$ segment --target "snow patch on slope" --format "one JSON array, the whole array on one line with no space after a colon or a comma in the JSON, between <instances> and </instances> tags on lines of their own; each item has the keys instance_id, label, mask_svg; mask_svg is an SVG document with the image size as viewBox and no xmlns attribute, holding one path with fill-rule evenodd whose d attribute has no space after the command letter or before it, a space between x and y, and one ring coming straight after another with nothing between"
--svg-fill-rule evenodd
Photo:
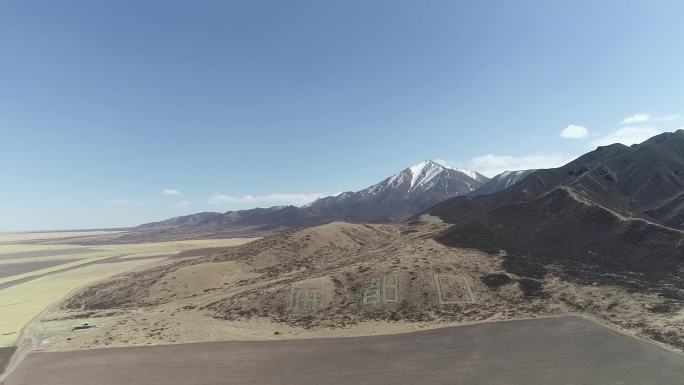
<instances>
[{"instance_id":1,"label":"snow patch on slope","mask_svg":"<svg viewBox=\"0 0 684 385\"><path fill-rule=\"evenodd\" d=\"M455 168L454 170L458 171L464 174L477 181L481 181L481 179L480 175L473 171L464 169Z\"/></svg>"},{"instance_id":2,"label":"snow patch on slope","mask_svg":"<svg viewBox=\"0 0 684 385\"><path fill-rule=\"evenodd\" d=\"M412 176L410 187L411 188L413 188L416 184L420 176L427 164L427 160L426 162L422 162L409 168Z\"/></svg>"},{"instance_id":3,"label":"snow patch on slope","mask_svg":"<svg viewBox=\"0 0 684 385\"><path fill-rule=\"evenodd\" d=\"M412 178L409 190L410 191L420 186L426 185L446 169L442 166L432 161L427 161L423 162L409 168L412 175Z\"/></svg>"}]
</instances>

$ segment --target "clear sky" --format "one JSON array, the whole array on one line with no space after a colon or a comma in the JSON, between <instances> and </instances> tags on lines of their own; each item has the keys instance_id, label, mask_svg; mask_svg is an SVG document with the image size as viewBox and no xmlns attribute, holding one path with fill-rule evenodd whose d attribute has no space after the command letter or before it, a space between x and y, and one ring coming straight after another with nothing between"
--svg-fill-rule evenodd
<instances>
[{"instance_id":1,"label":"clear sky","mask_svg":"<svg viewBox=\"0 0 684 385\"><path fill-rule=\"evenodd\" d=\"M0 15L0 230L56 229L125 226L200 211L219 211L287 203L302 203L319 195L363 188L423 159L440 159L454 166L476 169L490 176L501 170L555 166L602 143L621 141L630 144L654 133L684 126L679 115L684 110L684 3L680 1L277 1L57 1L1 0Z\"/></svg>"}]
</instances>

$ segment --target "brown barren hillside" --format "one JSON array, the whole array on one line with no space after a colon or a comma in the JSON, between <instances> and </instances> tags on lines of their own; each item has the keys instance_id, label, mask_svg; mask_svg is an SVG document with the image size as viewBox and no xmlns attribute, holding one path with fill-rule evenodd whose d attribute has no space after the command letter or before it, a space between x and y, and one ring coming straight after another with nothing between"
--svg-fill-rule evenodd
<instances>
[{"instance_id":1,"label":"brown barren hillside","mask_svg":"<svg viewBox=\"0 0 684 385\"><path fill-rule=\"evenodd\" d=\"M456 225L436 238L445 245L503 251L521 257L532 259L539 264L562 264L574 279L588 279L582 265L603 269L606 275L615 274L637 276L650 281L664 280L679 288L683 288L684 251L682 238L684 207L681 196L684 189L684 129L671 133L664 133L653 137L640 144L627 147L618 144L599 148L559 168L535 171L519 183L497 194L487 196L449 199L428 212Z\"/></svg>"},{"instance_id":2,"label":"brown barren hillside","mask_svg":"<svg viewBox=\"0 0 684 385\"><path fill-rule=\"evenodd\" d=\"M679 131L660 134L640 144L629 147L618 144L602 147L588 153L559 168L538 170L510 188L491 195L471 197L457 197L449 199L427 211L450 223L464 223L484 212L508 205L533 200L561 186L571 187L577 192L609 209L626 216L639 217L674 228L684 229L682 219L684 215L684 207L681 194L684 190L684 129Z\"/></svg>"},{"instance_id":3,"label":"brown barren hillside","mask_svg":"<svg viewBox=\"0 0 684 385\"><path fill-rule=\"evenodd\" d=\"M538 261L563 264L587 264L596 265L614 273L637 273L651 280L669 280L681 286L679 277L684 275L684 232L639 219L625 217L583 197L569 187L561 187L535 200L506 206L489 211L466 223L454 226L436 238L445 245L486 249L500 249L512 254L534 256Z\"/></svg>"},{"instance_id":4,"label":"brown barren hillside","mask_svg":"<svg viewBox=\"0 0 684 385\"><path fill-rule=\"evenodd\" d=\"M185 259L122 275L83 289L66 300L60 308L48 315L45 329L57 331L47 336L55 342L50 349L67 349L240 339L262 339L379 334L447 324L531 317L581 312L647 335L674 346L683 346L684 326L673 317L679 310L673 300L660 296L667 285L633 286L615 283L631 281L632 277L614 276L610 282L584 282L569 277L561 261L534 262L438 243L433 237L448 230L450 226L429 215L400 225L366 225L335 223L271 236L215 254ZM64 329L74 322L96 322L99 328L71 334ZM604 274L594 269L589 274Z\"/></svg>"}]
</instances>

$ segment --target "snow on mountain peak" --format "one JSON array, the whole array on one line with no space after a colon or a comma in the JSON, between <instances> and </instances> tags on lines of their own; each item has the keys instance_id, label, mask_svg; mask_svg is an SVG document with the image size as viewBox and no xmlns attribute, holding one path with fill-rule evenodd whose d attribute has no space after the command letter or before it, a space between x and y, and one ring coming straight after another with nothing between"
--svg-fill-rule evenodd
<instances>
[{"instance_id":1,"label":"snow on mountain peak","mask_svg":"<svg viewBox=\"0 0 684 385\"><path fill-rule=\"evenodd\" d=\"M482 181L482 177L477 173L473 171L464 169L455 168L454 170L458 171L464 174L477 181Z\"/></svg>"},{"instance_id":2,"label":"snow on mountain peak","mask_svg":"<svg viewBox=\"0 0 684 385\"><path fill-rule=\"evenodd\" d=\"M419 178L426 168L427 168L433 172L440 172L446 169L454 170L464 174L473 179L482 183L488 179L474 171L459 168L451 167L447 165L430 160L425 161L420 163L409 168L412 174L412 179L411 188L415 185ZM433 177L435 175L430 175Z\"/></svg>"},{"instance_id":3,"label":"snow on mountain peak","mask_svg":"<svg viewBox=\"0 0 684 385\"><path fill-rule=\"evenodd\" d=\"M420 163L409 168L411 175L411 182L410 186L409 191L416 187L427 183L435 177L446 168L430 160L425 161Z\"/></svg>"},{"instance_id":4,"label":"snow on mountain peak","mask_svg":"<svg viewBox=\"0 0 684 385\"><path fill-rule=\"evenodd\" d=\"M405 183L408 184L408 193L418 190L428 190L432 188L442 175L446 174L445 180L452 180L452 172L456 171L473 180L480 183L489 179L477 173L472 171L453 168L431 160L425 160L425 161L409 167L379 183L360 191L364 195L371 195L390 190L401 186ZM471 192L474 188L468 180L462 180L468 187Z\"/></svg>"}]
</instances>

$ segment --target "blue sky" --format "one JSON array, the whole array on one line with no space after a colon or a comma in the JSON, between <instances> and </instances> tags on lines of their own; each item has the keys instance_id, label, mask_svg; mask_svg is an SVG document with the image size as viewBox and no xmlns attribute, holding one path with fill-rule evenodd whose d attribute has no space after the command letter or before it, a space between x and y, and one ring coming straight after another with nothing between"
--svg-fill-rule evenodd
<instances>
[{"instance_id":1,"label":"blue sky","mask_svg":"<svg viewBox=\"0 0 684 385\"><path fill-rule=\"evenodd\" d=\"M3 0L0 7L0 230L56 229L125 226L200 211L218 211L305 201L319 195L362 188L424 159L441 159L452 165L492 174L504 169L555 166L604 142L636 142L651 134L684 126L679 114L684 112L684 3L677 1L235 1L59 1Z\"/></svg>"}]
</instances>

